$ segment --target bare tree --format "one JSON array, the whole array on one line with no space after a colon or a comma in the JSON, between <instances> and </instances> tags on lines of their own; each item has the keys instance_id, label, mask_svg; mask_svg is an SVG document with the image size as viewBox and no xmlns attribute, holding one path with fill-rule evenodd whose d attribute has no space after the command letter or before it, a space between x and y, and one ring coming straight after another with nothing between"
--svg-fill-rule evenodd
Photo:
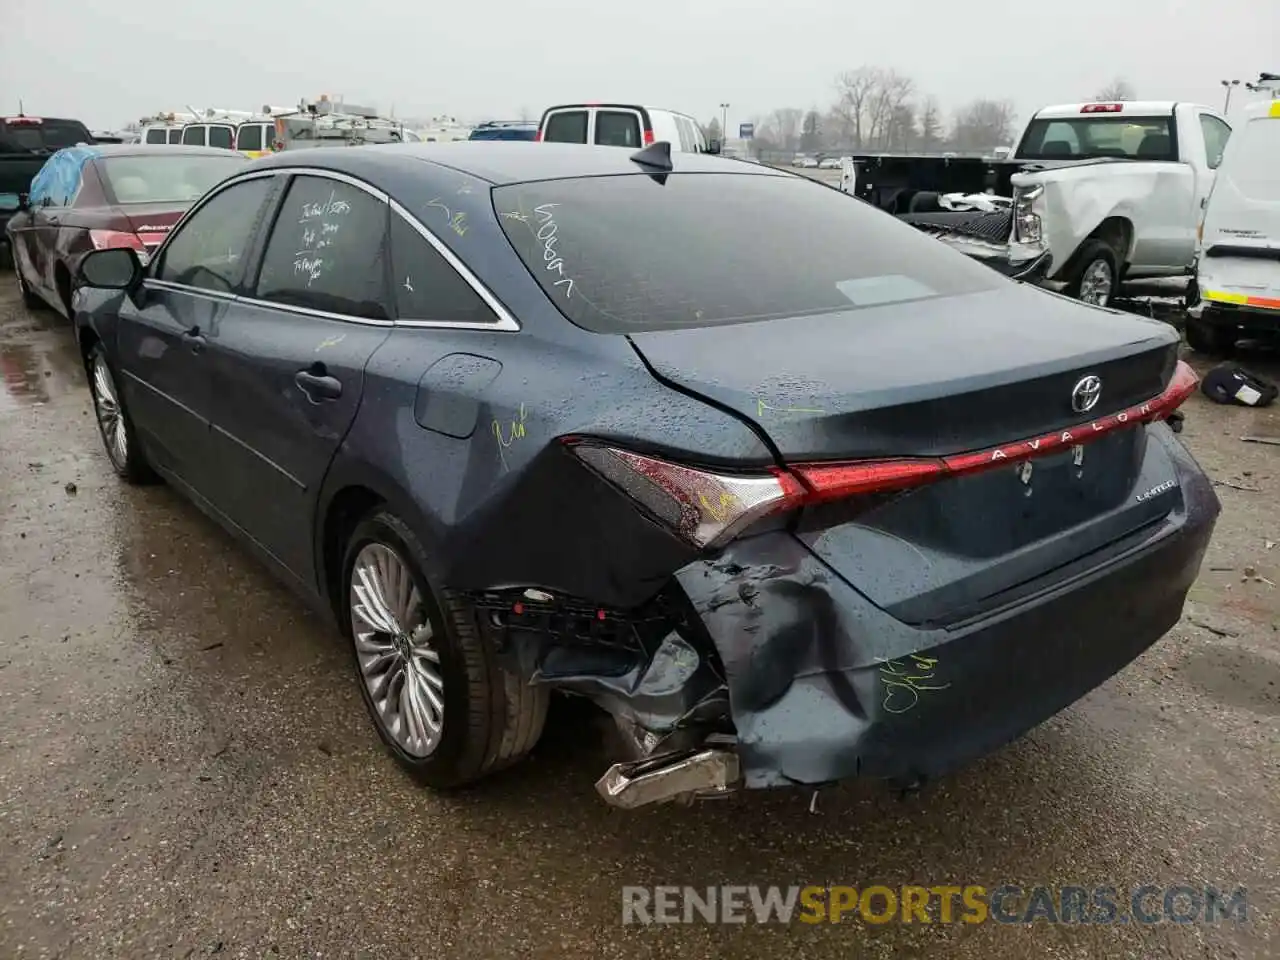
<instances>
[{"instance_id":1,"label":"bare tree","mask_svg":"<svg viewBox=\"0 0 1280 960\"><path fill-rule=\"evenodd\" d=\"M793 150L797 144L804 111L793 107L785 107L774 110L770 117L770 126L783 150Z\"/></svg>"},{"instance_id":2,"label":"bare tree","mask_svg":"<svg viewBox=\"0 0 1280 960\"><path fill-rule=\"evenodd\" d=\"M1130 82L1122 77L1117 77L1096 93L1093 99L1099 101L1115 102L1120 101L1130 101L1135 99L1135 92Z\"/></svg>"},{"instance_id":3,"label":"bare tree","mask_svg":"<svg viewBox=\"0 0 1280 960\"><path fill-rule=\"evenodd\" d=\"M934 151L940 147L944 139L944 134L941 113L937 100L934 96L930 95L925 98L921 106L919 124L920 148L925 151Z\"/></svg>"},{"instance_id":4,"label":"bare tree","mask_svg":"<svg viewBox=\"0 0 1280 960\"><path fill-rule=\"evenodd\" d=\"M879 84L878 71L871 67L863 67L841 73L836 79L837 101L833 108L844 136L851 141L854 149L863 149L866 145L866 136L869 125L867 118L870 106Z\"/></svg>"},{"instance_id":5,"label":"bare tree","mask_svg":"<svg viewBox=\"0 0 1280 960\"><path fill-rule=\"evenodd\" d=\"M879 149L890 150L895 149L895 141L899 139L897 127L901 122L902 112L914 90L914 83L908 78L898 74L891 69L877 69L872 71L875 82L869 105L869 136L873 146Z\"/></svg>"},{"instance_id":6,"label":"bare tree","mask_svg":"<svg viewBox=\"0 0 1280 960\"><path fill-rule=\"evenodd\" d=\"M800 142L800 149L806 152L815 152L823 147L823 139L821 123L822 119L820 113L815 109L810 109L803 118Z\"/></svg>"},{"instance_id":7,"label":"bare tree","mask_svg":"<svg viewBox=\"0 0 1280 960\"><path fill-rule=\"evenodd\" d=\"M1013 138L1013 124L1016 116L1013 103L1009 100L999 100L977 99L956 112L954 121L953 136L957 150L969 152L985 152L1008 143Z\"/></svg>"},{"instance_id":8,"label":"bare tree","mask_svg":"<svg viewBox=\"0 0 1280 960\"><path fill-rule=\"evenodd\" d=\"M724 138L719 117L713 117L708 123L703 126L703 131L705 139L709 142L713 140L723 140Z\"/></svg>"}]
</instances>

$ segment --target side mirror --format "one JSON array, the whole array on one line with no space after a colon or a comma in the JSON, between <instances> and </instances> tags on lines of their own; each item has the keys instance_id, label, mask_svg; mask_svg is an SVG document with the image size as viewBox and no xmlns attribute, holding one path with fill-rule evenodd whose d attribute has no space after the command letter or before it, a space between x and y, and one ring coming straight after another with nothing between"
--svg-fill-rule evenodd
<instances>
[{"instance_id":1,"label":"side mirror","mask_svg":"<svg viewBox=\"0 0 1280 960\"><path fill-rule=\"evenodd\" d=\"M80 280L83 285L99 289L114 290L130 290L140 282L142 275L142 267L134 250L127 248L108 248L90 252L81 259L78 271Z\"/></svg>"},{"instance_id":2,"label":"side mirror","mask_svg":"<svg viewBox=\"0 0 1280 960\"><path fill-rule=\"evenodd\" d=\"M711 139L708 144L707 153L714 155L719 155L721 152L721 141L717 139Z\"/></svg>"}]
</instances>

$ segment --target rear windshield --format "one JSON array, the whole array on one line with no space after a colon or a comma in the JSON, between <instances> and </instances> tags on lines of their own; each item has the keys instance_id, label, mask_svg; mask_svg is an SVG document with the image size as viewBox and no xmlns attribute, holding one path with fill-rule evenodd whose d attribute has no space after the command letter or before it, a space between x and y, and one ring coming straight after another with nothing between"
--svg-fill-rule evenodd
<instances>
[{"instance_id":1,"label":"rear windshield","mask_svg":"<svg viewBox=\"0 0 1280 960\"><path fill-rule=\"evenodd\" d=\"M41 152L51 152L81 143L93 143L92 138L88 130L79 122L53 119L45 119L38 123L20 123L0 122L0 142L5 148Z\"/></svg>"},{"instance_id":2,"label":"rear windshield","mask_svg":"<svg viewBox=\"0 0 1280 960\"><path fill-rule=\"evenodd\" d=\"M206 128L202 126L188 126L183 129L181 139L181 143L185 145L192 145L203 146L206 144L205 133Z\"/></svg>"},{"instance_id":3,"label":"rear windshield","mask_svg":"<svg viewBox=\"0 0 1280 960\"><path fill-rule=\"evenodd\" d=\"M562 111L551 114L547 120L543 140L547 142L578 143L583 144L587 143L587 112L582 110Z\"/></svg>"},{"instance_id":4,"label":"rear windshield","mask_svg":"<svg viewBox=\"0 0 1280 960\"><path fill-rule=\"evenodd\" d=\"M164 202L189 203L203 195L210 187L242 169L245 158L239 154L193 156L175 152L165 155L108 157L99 161L107 181L117 201L122 204Z\"/></svg>"},{"instance_id":5,"label":"rear windshield","mask_svg":"<svg viewBox=\"0 0 1280 960\"><path fill-rule=\"evenodd\" d=\"M635 113L618 111L598 110L596 116L595 144L638 148L641 144L641 136L639 118Z\"/></svg>"},{"instance_id":6,"label":"rear windshield","mask_svg":"<svg viewBox=\"0 0 1280 960\"><path fill-rule=\"evenodd\" d=\"M237 149L257 151L262 149L262 134L263 128L259 125L246 125L238 128L236 143Z\"/></svg>"},{"instance_id":7,"label":"rear windshield","mask_svg":"<svg viewBox=\"0 0 1280 960\"><path fill-rule=\"evenodd\" d=\"M1009 281L867 203L800 177L726 174L671 174L662 183L646 174L518 183L493 189L493 197L503 228L522 260L550 298L573 323L596 332L623 333L852 311L863 307L982 291Z\"/></svg>"},{"instance_id":8,"label":"rear windshield","mask_svg":"<svg viewBox=\"0 0 1280 960\"><path fill-rule=\"evenodd\" d=\"M1277 159L1280 155L1280 118L1263 117L1251 120L1238 135L1241 139L1232 152L1230 163L1217 175L1229 177L1241 194L1248 199L1267 202L1280 202L1280 178L1277 174Z\"/></svg>"},{"instance_id":9,"label":"rear windshield","mask_svg":"<svg viewBox=\"0 0 1280 960\"><path fill-rule=\"evenodd\" d=\"M153 128L146 131L145 142L148 144L167 144L167 131L162 128Z\"/></svg>"},{"instance_id":10,"label":"rear windshield","mask_svg":"<svg viewBox=\"0 0 1280 960\"><path fill-rule=\"evenodd\" d=\"M1177 155L1171 131L1171 119L1167 117L1126 118L1121 116L1089 115L1076 118L1054 119L1037 119L1030 122L1016 156L1021 159L1092 159L1108 157L1124 157L1147 160L1177 160Z\"/></svg>"},{"instance_id":11,"label":"rear windshield","mask_svg":"<svg viewBox=\"0 0 1280 960\"><path fill-rule=\"evenodd\" d=\"M225 126L212 126L209 128L208 143L209 146L218 148L233 149L234 137L234 132L233 128Z\"/></svg>"}]
</instances>

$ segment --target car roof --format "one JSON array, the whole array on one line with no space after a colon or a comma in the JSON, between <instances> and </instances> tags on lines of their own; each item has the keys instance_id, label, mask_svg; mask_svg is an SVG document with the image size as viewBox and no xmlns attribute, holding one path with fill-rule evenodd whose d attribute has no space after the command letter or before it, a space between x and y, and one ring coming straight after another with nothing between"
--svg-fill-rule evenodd
<instances>
[{"instance_id":1,"label":"car roof","mask_svg":"<svg viewBox=\"0 0 1280 960\"><path fill-rule=\"evenodd\" d=\"M258 168L271 167L312 166L374 180L381 174L403 173L414 162L434 163L497 185L543 180L652 172L630 159L635 151L620 147L522 141L477 140L433 143L380 144L357 147L312 148L304 151L286 151L253 161ZM786 176L792 175L761 166L751 168L732 160L710 155L672 151L672 173L716 173Z\"/></svg>"}]
</instances>

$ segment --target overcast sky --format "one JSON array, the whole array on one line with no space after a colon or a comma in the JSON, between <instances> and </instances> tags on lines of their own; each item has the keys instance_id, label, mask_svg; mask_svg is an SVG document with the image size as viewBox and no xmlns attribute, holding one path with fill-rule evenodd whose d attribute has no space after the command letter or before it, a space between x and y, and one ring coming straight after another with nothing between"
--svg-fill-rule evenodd
<instances>
[{"instance_id":1,"label":"overcast sky","mask_svg":"<svg viewBox=\"0 0 1280 960\"><path fill-rule=\"evenodd\" d=\"M1039 104L1086 99L1118 74L1130 80L1140 97L1196 101L1222 107L1221 78L1256 79L1259 71L1280 72L1280 0L957 0L693 0L651 4L613 0L171 0L0 0L0 113L16 110L21 97L28 113L76 117L97 128L114 128L148 113L191 105L253 110L265 103L289 105L327 93L416 117L446 112L471 120L535 115L555 101L618 100L674 107L708 120L727 100L730 126L782 106L825 108L831 102L835 74L864 65L891 67L913 78L920 92L936 94L946 110L975 97L1012 98L1023 121Z\"/></svg>"}]
</instances>

